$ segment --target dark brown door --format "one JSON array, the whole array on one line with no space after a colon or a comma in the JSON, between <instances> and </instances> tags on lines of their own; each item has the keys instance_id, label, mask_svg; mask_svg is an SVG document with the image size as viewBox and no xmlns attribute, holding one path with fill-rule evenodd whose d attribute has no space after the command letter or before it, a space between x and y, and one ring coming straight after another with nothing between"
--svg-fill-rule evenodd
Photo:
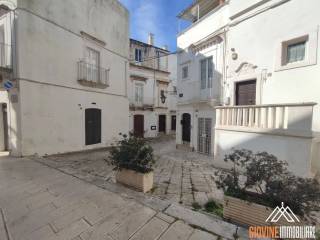
<instances>
[{"instance_id":1,"label":"dark brown door","mask_svg":"<svg viewBox=\"0 0 320 240\"><path fill-rule=\"evenodd\" d=\"M100 109L96 109L90 108L92 109L86 109L85 112L85 141L86 145L89 145L101 143L101 111Z\"/></svg>"},{"instance_id":2,"label":"dark brown door","mask_svg":"<svg viewBox=\"0 0 320 240\"><path fill-rule=\"evenodd\" d=\"M246 81L237 83L236 86L236 105L255 105L256 103L256 80L249 80L251 81Z\"/></svg>"},{"instance_id":3,"label":"dark brown door","mask_svg":"<svg viewBox=\"0 0 320 240\"><path fill-rule=\"evenodd\" d=\"M165 133L166 131L166 115L159 115L159 132L161 132Z\"/></svg>"},{"instance_id":4,"label":"dark brown door","mask_svg":"<svg viewBox=\"0 0 320 240\"><path fill-rule=\"evenodd\" d=\"M8 124L7 108L7 104L5 103L3 104L2 105L3 122L4 138L4 150L7 151L9 150L9 141Z\"/></svg>"},{"instance_id":5,"label":"dark brown door","mask_svg":"<svg viewBox=\"0 0 320 240\"><path fill-rule=\"evenodd\" d=\"M176 131L176 116L171 116L171 129L172 131Z\"/></svg>"},{"instance_id":6,"label":"dark brown door","mask_svg":"<svg viewBox=\"0 0 320 240\"><path fill-rule=\"evenodd\" d=\"M134 136L137 137L143 138L144 136L144 115L134 115Z\"/></svg>"},{"instance_id":7,"label":"dark brown door","mask_svg":"<svg viewBox=\"0 0 320 240\"><path fill-rule=\"evenodd\" d=\"M182 128L182 141L185 142L190 142L191 128L191 115L187 113L184 113L182 116L182 122L181 120Z\"/></svg>"}]
</instances>

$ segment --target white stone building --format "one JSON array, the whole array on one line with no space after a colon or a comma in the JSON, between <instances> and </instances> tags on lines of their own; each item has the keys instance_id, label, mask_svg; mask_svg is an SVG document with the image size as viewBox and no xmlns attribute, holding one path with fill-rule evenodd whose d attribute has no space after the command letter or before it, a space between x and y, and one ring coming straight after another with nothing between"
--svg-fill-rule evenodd
<instances>
[{"instance_id":1,"label":"white stone building","mask_svg":"<svg viewBox=\"0 0 320 240\"><path fill-rule=\"evenodd\" d=\"M168 134L175 131L175 109L173 99L174 99L172 90L174 82L170 80L172 76L169 71L169 61L168 55L170 54L166 47L162 48L154 46L154 38L153 33L149 35L148 43L141 42L133 39L130 40L130 59L132 59L130 66L130 78L128 82L128 94L130 105L130 132L131 132L140 137L151 138L158 136L160 134ZM170 68L175 69L177 65L171 64ZM175 63L172 59L170 63Z\"/></svg>"},{"instance_id":2,"label":"white stone building","mask_svg":"<svg viewBox=\"0 0 320 240\"><path fill-rule=\"evenodd\" d=\"M178 58L178 94L180 95L178 109L179 118L183 120L183 114L188 113L191 117L191 130L190 147L202 152L203 138L213 137L203 142L210 142L210 153L214 154L213 164L227 168L222 158L234 148L239 149L244 148L256 151L266 151L289 163L289 169L299 175L308 176L316 174L320 169L320 81L319 47L320 41L319 34L320 16L317 12L320 6L320 1L312 0L306 2L298 0L242 0L216 1L198 0L181 14L181 18L193 21L190 27L178 35L178 46L181 51ZM200 85L206 75L212 76L212 88L209 83L209 91ZM206 91L212 94L206 102L207 111L199 104L203 102L202 94ZM202 62L212 56L212 71L205 73L207 69ZM183 143L182 132L184 125L177 127L177 144ZM189 70L188 78L184 78L187 66ZM200 93L193 91L199 84ZM197 123L207 122L204 128ZM199 120L204 116L210 120Z\"/></svg>"},{"instance_id":3,"label":"white stone building","mask_svg":"<svg viewBox=\"0 0 320 240\"><path fill-rule=\"evenodd\" d=\"M97 1L85 0L69 1L57 0L53 1L47 0L36 1L26 0L1 0L0 23L1 51L1 85L0 100L4 117L0 117L1 132L0 141L1 150L9 150L11 154L16 156L36 154L42 155L84 150L109 146L118 136L119 132L128 132L128 125L129 105L127 95L127 79L129 67L129 34L128 11L116 0L105 0ZM8 92L4 90L3 85L7 80L12 80L14 87Z\"/></svg>"}]
</instances>

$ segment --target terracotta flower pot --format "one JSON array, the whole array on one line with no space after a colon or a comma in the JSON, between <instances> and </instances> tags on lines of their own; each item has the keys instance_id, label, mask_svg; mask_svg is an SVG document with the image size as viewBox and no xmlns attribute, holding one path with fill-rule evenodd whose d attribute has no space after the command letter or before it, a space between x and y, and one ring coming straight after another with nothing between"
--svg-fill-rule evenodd
<instances>
[{"instance_id":1,"label":"terracotta flower pot","mask_svg":"<svg viewBox=\"0 0 320 240\"><path fill-rule=\"evenodd\" d=\"M149 191L153 188L153 180L154 174L153 172L145 173L141 173L131 170L126 169L122 169L116 173L116 180L117 182L122 184L133 188L144 193L148 192Z\"/></svg>"}]
</instances>

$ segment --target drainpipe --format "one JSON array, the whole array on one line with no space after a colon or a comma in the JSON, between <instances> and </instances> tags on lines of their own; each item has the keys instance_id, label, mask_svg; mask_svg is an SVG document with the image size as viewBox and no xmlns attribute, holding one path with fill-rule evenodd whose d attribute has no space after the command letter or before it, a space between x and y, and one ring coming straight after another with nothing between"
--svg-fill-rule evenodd
<instances>
[{"instance_id":1,"label":"drainpipe","mask_svg":"<svg viewBox=\"0 0 320 240\"><path fill-rule=\"evenodd\" d=\"M224 101L225 87L227 83L227 59L226 61L227 55L227 48L228 44L227 39L227 33L226 29L224 29L223 34L223 38L224 42L223 45L223 74L222 78L221 93L220 102L221 100L221 105L225 105Z\"/></svg>"}]
</instances>

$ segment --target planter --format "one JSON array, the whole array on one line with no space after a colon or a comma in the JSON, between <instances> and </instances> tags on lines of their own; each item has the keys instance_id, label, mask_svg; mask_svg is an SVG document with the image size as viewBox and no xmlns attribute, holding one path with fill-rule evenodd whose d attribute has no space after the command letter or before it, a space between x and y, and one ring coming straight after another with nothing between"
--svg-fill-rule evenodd
<instances>
[{"instance_id":1,"label":"planter","mask_svg":"<svg viewBox=\"0 0 320 240\"><path fill-rule=\"evenodd\" d=\"M116 180L117 182L122 184L133 188L144 193L145 193L151 190L153 186L153 176L154 176L153 172L145 173L141 173L131 170L126 169L122 169L116 173Z\"/></svg>"},{"instance_id":2,"label":"planter","mask_svg":"<svg viewBox=\"0 0 320 240\"><path fill-rule=\"evenodd\" d=\"M276 223L265 222L269 216L274 210L268 207L258 204L249 202L236 198L225 196L224 199L224 210L223 214L224 218L230 221L241 225L248 226L255 226L278 225L299 225L299 223L288 223L284 218L280 218L280 220ZM300 219L302 218L297 217Z\"/></svg>"}]
</instances>

